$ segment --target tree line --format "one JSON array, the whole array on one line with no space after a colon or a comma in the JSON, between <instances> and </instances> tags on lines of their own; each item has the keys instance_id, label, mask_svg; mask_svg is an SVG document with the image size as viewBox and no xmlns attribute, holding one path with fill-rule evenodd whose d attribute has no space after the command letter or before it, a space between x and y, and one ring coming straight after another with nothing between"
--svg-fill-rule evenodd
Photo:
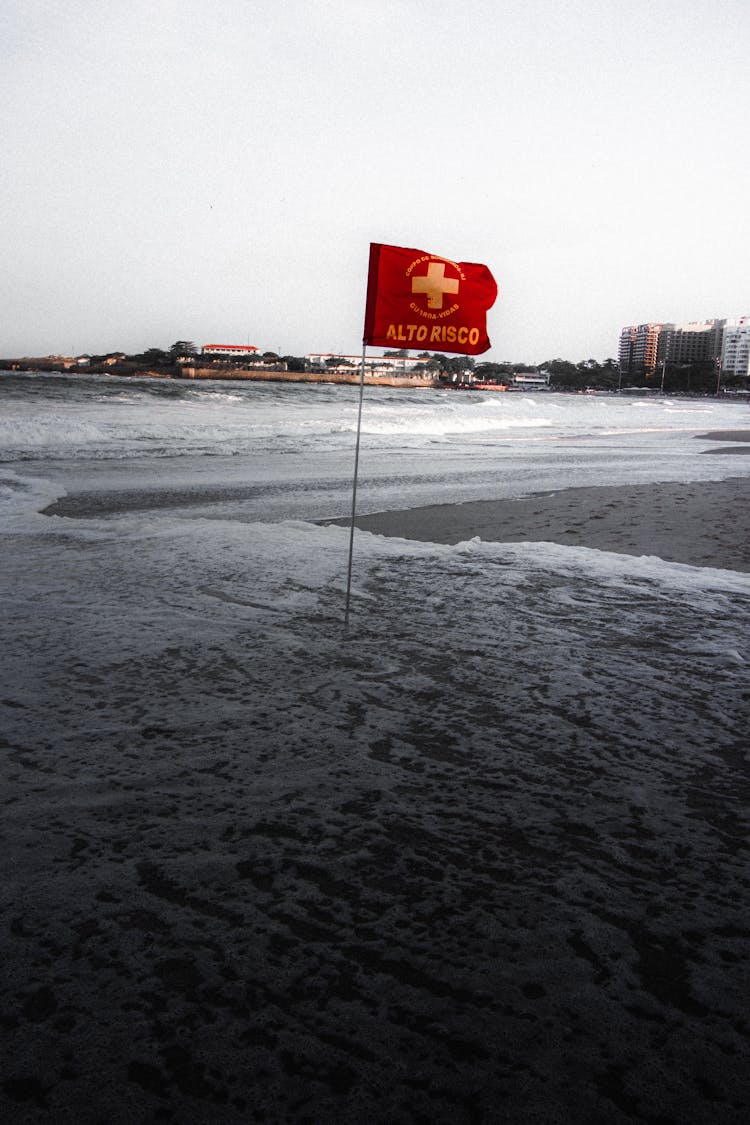
<instances>
[{"instance_id":1,"label":"tree line","mask_svg":"<svg viewBox=\"0 0 750 1125\"><path fill-rule=\"evenodd\" d=\"M611 357L601 362L591 359L576 363L556 358L535 366L509 363L478 363L473 370L477 377L499 382L514 372L545 372L549 374L551 389L572 391L590 389L615 391L627 388L662 391L667 394L715 394L718 388L748 389L748 380L738 376L721 374L720 382L715 361L703 358L690 363L667 363L665 371L660 364L654 372L632 373L621 377L618 362Z\"/></svg>"},{"instance_id":2,"label":"tree line","mask_svg":"<svg viewBox=\"0 0 750 1125\"><path fill-rule=\"evenodd\" d=\"M519 362L476 361L472 356L419 352L410 370L443 379L465 378L468 374L473 380L501 384L510 381L511 375L525 373L548 373L550 389L564 391L600 390L613 391L631 388L662 391L668 394L715 394L719 388L748 390L748 379L737 376L722 375L719 379L715 361L704 359L682 364L668 363L664 371L661 365L654 371L621 376L617 361L612 357L600 362L592 358L577 363L557 357L535 365ZM108 369L115 373L134 374L143 369L176 369L179 360L195 358L220 367L243 366L248 360L223 359L219 361L200 356L199 350L191 340L178 340L166 349L151 347L140 353L127 356L120 352L88 357L91 370L98 370L103 364L117 362ZM304 357L266 351L255 356L253 364L300 373L306 372L308 366ZM341 357L333 355L326 361L328 366L355 365ZM385 351L384 356L407 358L410 354L408 350ZM1 368L13 361L0 361Z\"/></svg>"}]
</instances>

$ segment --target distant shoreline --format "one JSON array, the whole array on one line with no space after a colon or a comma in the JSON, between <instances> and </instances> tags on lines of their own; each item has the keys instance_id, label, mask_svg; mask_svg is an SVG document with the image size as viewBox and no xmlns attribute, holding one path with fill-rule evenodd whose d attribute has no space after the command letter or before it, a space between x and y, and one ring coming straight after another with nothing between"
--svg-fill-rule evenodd
<instances>
[{"instance_id":1,"label":"distant shoreline","mask_svg":"<svg viewBox=\"0 0 750 1125\"><path fill-rule=\"evenodd\" d=\"M47 361L21 360L0 360L0 375L28 373L76 375L95 378L103 375L122 379L139 378L152 378L172 380L177 382L192 381L290 382L297 383L358 385L360 380L360 368L353 368L351 372L305 372L257 368L220 368L179 365L157 369L151 366L138 367L129 364L126 371L122 365L87 367L67 367ZM398 388L433 389L446 385L444 381L431 377L420 376L378 375L366 372L364 382L368 385Z\"/></svg>"},{"instance_id":2,"label":"distant shoreline","mask_svg":"<svg viewBox=\"0 0 750 1125\"><path fill-rule=\"evenodd\" d=\"M336 372L310 372L266 371L251 369L236 369L218 373L214 368L184 368L182 375L174 377L181 380L226 380L336 384L357 385L360 381L360 369L352 369L352 373ZM365 373L364 382L369 385L433 389L441 385L439 380L432 378L400 376L384 376Z\"/></svg>"},{"instance_id":3,"label":"distant shoreline","mask_svg":"<svg viewBox=\"0 0 750 1125\"><path fill-rule=\"evenodd\" d=\"M94 378L104 376L126 380L134 378L149 378L179 382L216 381L344 385L358 385L360 381L360 367L354 367L349 371L292 371L275 368L221 368L175 365L156 368L148 365L140 367L131 362L119 364L81 367L56 363L52 360L25 357L21 359L0 359L0 376L18 374L63 374ZM488 384L456 382L451 378L437 378L420 374L408 376L374 374L366 371L364 377L365 385L407 389L482 391L505 391L512 394L525 393L622 396L640 395L649 398L653 396L698 399L715 398L745 404L750 400L750 389L705 393L676 391L659 392L655 388L627 386L620 389L586 388L551 386L534 388Z\"/></svg>"}]
</instances>

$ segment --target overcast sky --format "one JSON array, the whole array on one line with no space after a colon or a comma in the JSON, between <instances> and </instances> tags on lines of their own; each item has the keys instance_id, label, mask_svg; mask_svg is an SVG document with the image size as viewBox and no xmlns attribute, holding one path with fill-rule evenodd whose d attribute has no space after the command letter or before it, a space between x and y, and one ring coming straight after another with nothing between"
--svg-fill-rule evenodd
<instances>
[{"instance_id":1,"label":"overcast sky","mask_svg":"<svg viewBox=\"0 0 750 1125\"><path fill-rule=\"evenodd\" d=\"M489 265L501 290L488 322L494 360L601 359L616 353L619 330L626 323L750 314L750 25L745 0L141 0L6 0L0 8L1 209L0 356L163 348L176 341L248 343L287 354L360 351L369 242L386 242Z\"/></svg>"}]
</instances>

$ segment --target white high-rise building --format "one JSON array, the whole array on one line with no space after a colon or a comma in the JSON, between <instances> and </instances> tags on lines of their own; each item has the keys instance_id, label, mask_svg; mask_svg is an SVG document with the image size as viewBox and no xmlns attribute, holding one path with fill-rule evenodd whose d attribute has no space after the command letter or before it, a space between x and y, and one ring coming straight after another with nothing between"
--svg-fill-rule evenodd
<instances>
[{"instance_id":1,"label":"white high-rise building","mask_svg":"<svg viewBox=\"0 0 750 1125\"><path fill-rule=\"evenodd\" d=\"M727 321L724 328L721 361L721 368L724 373L742 377L750 377L750 316L744 316L736 319Z\"/></svg>"}]
</instances>

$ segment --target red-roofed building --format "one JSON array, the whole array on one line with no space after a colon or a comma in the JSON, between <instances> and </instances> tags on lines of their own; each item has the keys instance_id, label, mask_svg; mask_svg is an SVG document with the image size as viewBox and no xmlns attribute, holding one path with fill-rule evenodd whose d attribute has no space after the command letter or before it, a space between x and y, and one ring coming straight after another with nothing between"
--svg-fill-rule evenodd
<instances>
[{"instance_id":1,"label":"red-roofed building","mask_svg":"<svg viewBox=\"0 0 750 1125\"><path fill-rule=\"evenodd\" d=\"M234 358L248 358L258 352L258 347L247 345L209 344L202 347L202 355L209 356Z\"/></svg>"}]
</instances>

